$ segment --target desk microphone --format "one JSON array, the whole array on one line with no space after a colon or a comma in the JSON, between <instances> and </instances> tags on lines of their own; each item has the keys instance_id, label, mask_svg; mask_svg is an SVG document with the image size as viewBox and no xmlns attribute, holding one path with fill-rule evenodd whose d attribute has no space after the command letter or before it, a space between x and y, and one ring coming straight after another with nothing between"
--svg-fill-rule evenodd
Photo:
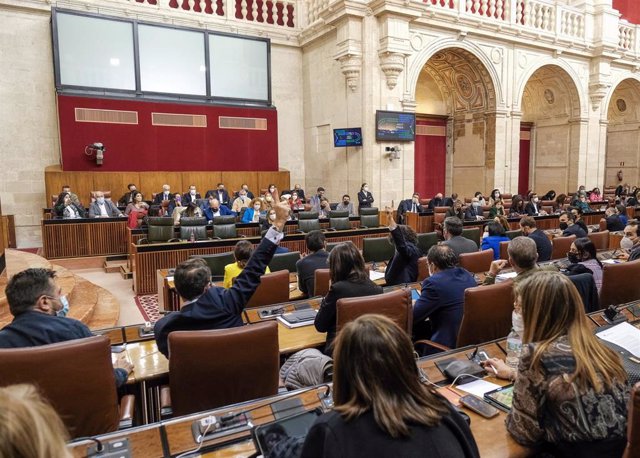
<instances>
[{"instance_id":1,"label":"desk microphone","mask_svg":"<svg viewBox=\"0 0 640 458\"><path fill-rule=\"evenodd\" d=\"M608 306L604 311L604 316L605 320L610 324L616 324L627 321L626 316L620 312L621 306L625 306L627 304L622 304L618 306L614 305Z\"/></svg>"}]
</instances>

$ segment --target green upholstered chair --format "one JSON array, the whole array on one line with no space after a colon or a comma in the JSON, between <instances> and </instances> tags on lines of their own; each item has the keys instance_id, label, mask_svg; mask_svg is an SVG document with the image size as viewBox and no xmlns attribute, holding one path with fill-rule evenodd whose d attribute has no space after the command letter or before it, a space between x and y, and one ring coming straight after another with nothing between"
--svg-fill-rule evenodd
<instances>
[{"instance_id":1,"label":"green upholstered chair","mask_svg":"<svg viewBox=\"0 0 640 458\"><path fill-rule=\"evenodd\" d=\"M351 229L351 225L349 219L349 211L330 211L329 216L330 230L347 230Z\"/></svg>"},{"instance_id":2,"label":"green upholstered chair","mask_svg":"<svg viewBox=\"0 0 640 458\"><path fill-rule=\"evenodd\" d=\"M298 232L307 233L312 231L321 229L320 223L318 218L319 216L318 212L298 212Z\"/></svg>"},{"instance_id":3,"label":"green upholstered chair","mask_svg":"<svg viewBox=\"0 0 640 458\"><path fill-rule=\"evenodd\" d=\"M425 256L429 250L434 244L435 246L438 242L437 232L430 232L428 233L423 233L417 234L417 244Z\"/></svg>"},{"instance_id":4,"label":"green upholstered chair","mask_svg":"<svg viewBox=\"0 0 640 458\"><path fill-rule=\"evenodd\" d=\"M136 243L139 245L153 243L161 243L178 241L180 239L174 238L174 231L173 218L157 217L149 217L147 220L147 237L141 239Z\"/></svg>"},{"instance_id":5,"label":"green upholstered chair","mask_svg":"<svg viewBox=\"0 0 640 458\"><path fill-rule=\"evenodd\" d=\"M207 233L206 229L207 221L205 217L182 217L180 220L180 239L185 240L190 240L193 234L194 240L198 241L203 240L207 240Z\"/></svg>"},{"instance_id":6,"label":"green upholstered chair","mask_svg":"<svg viewBox=\"0 0 640 458\"><path fill-rule=\"evenodd\" d=\"M213 218L213 239L222 239L237 238L238 236L236 228L236 221L235 216L218 216Z\"/></svg>"},{"instance_id":7,"label":"green upholstered chair","mask_svg":"<svg viewBox=\"0 0 640 458\"><path fill-rule=\"evenodd\" d=\"M224 276L224 269L226 265L234 263L235 261L234 252L226 252L224 253L220 253L208 255L194 255L189 258L200 258L205 260L211 271L212 281L219 281L223 280Z\"/></svg>"},{"instance_id":8,"label":"green upholstered chair","mask_svg":"<svg viewBox=\"0 0 640 458\"><path fill-rule=\"evenodd\" d=\"M387 237L380 237L376 238L363 238L363 255L365 262L384 262L389 261L394 254L395 249Z\"/></svg>"},{"instance_id":9,"label":"green upholstered chair","mask_svg":"<svg viewBox=\"0 0 640 458\"><path fill-rule=\"evenodd\" d=\"M380 226L380 221L378 208L374 207L369 208L359 208L360 218L360 228L375 228Z\"/></svg>"},{"instance_id":10,"label":"green upholstered chair","mask_svg":"<svg viewBox=\"0 0 640 458\"><path fill-rule=\"evenodd\" d=\"M272 259L268 266L271 272L274 272L283 270L287 270L290 272L296 272L296 262L301 258L301 254L298 250L293 252L275 254Z\"/></svg>"},{"instance_id":11,"label":"green upholstered chair","mask_svg":"<svg viewBox=\"0 0 640 458\"><path fill-rule=\"evenodd\" d=\"M463 229L462 236L471 240L475 242L478 247L480 246L480 228L478 227L472 227L474 228L469 228Z\"/></svg>"},{"instance_id":12,"label":"green upholstered chair","mask_svg":"<svg viewBox=\"0 0 640 458\"><path fill-rule=\"evenodd\" d=\"M521 236L523 235L521 230L519 228L518 230L514 230L506 231L506 234L505 234L508 238L512 240L516 237Z\"/></svg>"}]
</instances>

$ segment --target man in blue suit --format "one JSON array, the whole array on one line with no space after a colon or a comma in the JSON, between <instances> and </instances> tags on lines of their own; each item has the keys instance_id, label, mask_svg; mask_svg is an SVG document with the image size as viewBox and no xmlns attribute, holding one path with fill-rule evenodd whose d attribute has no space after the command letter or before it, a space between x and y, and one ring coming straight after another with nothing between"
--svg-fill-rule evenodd
<instances>
[{"instance_id":1,"label":"man in blue suit","mask_svg":"<svg viewBox=\"0 0 640 458\"><path fill-rule=\"evenodd\" d=\"M210 197L208 200L209 205L203 208L203 213L209 223L211 223L216 216L226 216L230 215L235 216L235 213L230 210L227 206L221 204L219 200L214 197Z\"/></svg>"},{"instance_id":2,"label":"man in blue suit","mask_svg":"<svg viewBox=\"0 0 640 458\"><path fill-rule=\"evenodd\" d=\"M454 349L463 314L464 296L465 289L478 285L472 274L460 267L456 267L458 260L456 255L452 249L445 245L435 245L430 248L427 257L427 263L430 275L422 284L421 296L416 302L413 309L414 337L417 340L425 338ZM429 321L424 323L428 317Z\"/></svg>"},{"instance_id":3,"label":"man in blue suit","mask_svg":"<svg viewBox=\"0 0 640 458\"><path fill-rule=\"evenodd\" d=\"M284 236L283 230L291 209L287 203L280 203L274 207L276 211L276 220L254 252L240 275L236 279L232 287L227 289L210 285L211 273L205 261L200 258L189 259L178 265L174 275L175 287L184 302L180 311L169 314L155 323L154 332L159 351L168 357L170 349L168 347L168 336L171 332L179 330L201 330L222 329L243 326L242 313L247 303L260 283L260 279L273 256L279 243Z\"/></svg>"}]
</instances>

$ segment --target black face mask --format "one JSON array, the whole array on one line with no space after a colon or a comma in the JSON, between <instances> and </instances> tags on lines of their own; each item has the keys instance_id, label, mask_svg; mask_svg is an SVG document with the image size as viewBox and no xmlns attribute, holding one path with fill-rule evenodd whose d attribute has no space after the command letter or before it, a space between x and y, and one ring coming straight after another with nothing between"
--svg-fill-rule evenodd
<instances>
[{"instance_id":1,"label":"black face mask","mask_svg":"<svg viewBox=\"0 0 640 458\"><path fill-rule=\"evenodd\" d=\"M568 223L564 222L562 222L559 224L559 228L564 231L565 230L568 228Z\"/></svg>"},{"instance_id":2,"label":"black face mask","mask_svg":"<svg viewBox=\"0 0 640 458\"><path fill-rule=\"evenodd\" d=\"M578 254L570 252L568 252L567 255L569 261L573 264L577 264L579 261L579 259Z\"/></svg>"},{"instance_id":3,"label":"black face mask","mask_svg":"<svg viewBox=\"0 0 640 458\"><path fill-rule=\"evenodd\" d=\"M344 205L348 205L350 202L351 201L345 200L343 202Z\"/></svg>"}]
</instances>

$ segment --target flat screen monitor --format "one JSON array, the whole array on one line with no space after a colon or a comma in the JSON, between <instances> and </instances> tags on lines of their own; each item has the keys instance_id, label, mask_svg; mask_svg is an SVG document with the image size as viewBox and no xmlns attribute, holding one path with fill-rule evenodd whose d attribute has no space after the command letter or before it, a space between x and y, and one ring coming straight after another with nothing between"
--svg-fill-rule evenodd
<instances>
[{"instance_id":1,"label":"flat screen monitor","mask_svg":"<svg viewBox=\"0 0 640 458\"><path fill-rule=\"evenodd\" d=\"M411 113L386 111L376 111L376 141L415 141L415 114Z\"/></svg>"},{"instance_id":2,"label":"flat screen monitor","mask_svg":"<svg viewBox=\"0 0 640 458\"><path fill-rule=\"evenodd\" d=\"M358 146L362 146L362 135L361 128L346 128L342 129L333 129L334 141L334 147L343 147Z\"/></svg>"}]
</instances>

